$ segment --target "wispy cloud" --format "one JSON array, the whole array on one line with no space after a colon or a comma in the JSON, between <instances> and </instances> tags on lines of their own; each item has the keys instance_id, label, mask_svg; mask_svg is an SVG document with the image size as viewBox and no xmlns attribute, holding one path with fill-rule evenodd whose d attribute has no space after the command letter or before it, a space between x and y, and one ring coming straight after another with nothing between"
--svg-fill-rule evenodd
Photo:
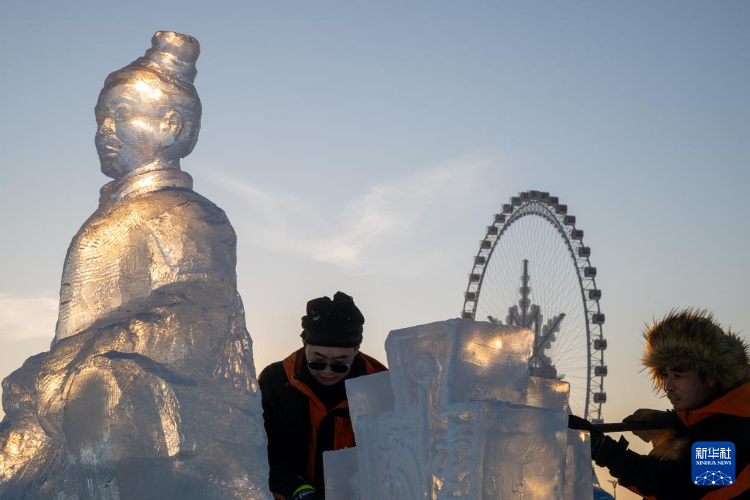
<instances>
[{"instance_id":1,"label":"wispy cloud","mask_svg":"<svg viewBox=\"0 0 750 500\"><path fill-rule=\"evenodd\" d=\"M286 251L302 257L335 265L352 274L361 274L380 271L385 267L393 269L394 261L419 246L420 238L440 223L440 217L453 210L465 199L478 184L480 172L486 162L477 160L461 160L443 164L371 186L360 197L346 201L340 213L327 216L308 199L293 193L272 190L255 185L248 181L213 169L205 173L216 185L240 198L246 206L247 214L241 221L233 220L235 224L251 235L251 245L280 252ZM418 264L427 265L435 248L425 244Z\"/></svg>"},{"instance_id":2,"label":"wispy cloud","mask_svg":"<svg viewBox=\"0 0 750 500\"><path fill-rule=\"evenodd\" d=\"M58 298L50 294L35 296L22 296L0 291L0 341L10 341L34 338L47 338L51 340L54 336L58 310Z\"/></svg>"}]
</instances>

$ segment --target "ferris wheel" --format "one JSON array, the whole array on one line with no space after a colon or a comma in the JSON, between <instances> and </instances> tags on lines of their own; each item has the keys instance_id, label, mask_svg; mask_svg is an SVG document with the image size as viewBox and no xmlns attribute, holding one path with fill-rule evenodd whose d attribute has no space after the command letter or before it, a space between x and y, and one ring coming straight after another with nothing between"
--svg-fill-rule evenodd
<instances>
[{"instance_id":1,"label":"ferris wheel","mask_svg":"<svg viewBox=\"0 0 750 500\"><path fill-rule=\"evenodd\" d=\"M581 415L595 423L602 423L602 406L608 399L603 385L607 369L603 356L608 344L602 333L605 317L600 308L601 291L596 285L597 270L590 262L591 248L583 244L584 231L575 227L576 217L567 213L567 205L559 203L558 198L541 191L528 191L511 198L490 225L475 257L465 293L462 317L530 328L535 336L529 366L530 374L539 377L560 379L570 383L570 409L574 414Z\"/></svg>"}]
</instances>

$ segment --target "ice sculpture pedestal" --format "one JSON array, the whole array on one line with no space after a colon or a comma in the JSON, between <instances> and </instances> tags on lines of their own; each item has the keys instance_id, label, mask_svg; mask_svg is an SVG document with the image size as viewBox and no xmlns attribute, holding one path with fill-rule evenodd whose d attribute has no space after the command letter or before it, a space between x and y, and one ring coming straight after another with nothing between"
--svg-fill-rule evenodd
<instances>
[{"instance_id":1,"label":"ice sculpture pedestal","mask_svg":"<svg viewBox=\"0 0 750 500\"><path fill-rule=\"evenodd\" d=\"M567 431L567 382L528 377L528 363L534 335L527 329L456 319L391 332L386 342L390 371L376 379L370 376L347 381L347 390L357 443L354 449L325 453L326 499L331 500L439 499L460 498L481 500L512 499L591 498L591 465L586 435ZM357 465L351 465L355 452ZM336 464L347 464L345 471Z\"/></svg>"}]
</instances>

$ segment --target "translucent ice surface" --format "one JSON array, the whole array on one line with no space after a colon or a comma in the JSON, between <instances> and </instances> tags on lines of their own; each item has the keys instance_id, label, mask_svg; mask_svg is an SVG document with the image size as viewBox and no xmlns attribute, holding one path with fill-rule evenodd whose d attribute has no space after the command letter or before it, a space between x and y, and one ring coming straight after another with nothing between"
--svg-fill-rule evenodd
<instances>
[{"instance_id":1,"label":"translucent ice surface","mask_svg":"<svg viewBox=\"0 0 750 500\"><path fill-rule=\"evenodd\" d=\"M477 498L491 499L510 498L536 499L543 500L562 498L564 489L563 485L567 438L567 416L564 412L524 406L502 405L493 405L486 410L492 415L485 432L486 438L482 452L485 459L483 466L482 496Z\"/></svg>"},{"instance_id":2,"label":"translucent ice surface","mask_svg":"<svg viewBox=\"0 0 750 500\"><path fill-rule=\"evenodd\" d=\"M356 431L357 418L362 415L378 413L391 410L394 408L393 392L392 392L389 372L385 371L367 376L346 380L346 390L349 407L349 411L353 427Z\"/></svg>"},{"instance_id":3,"label":"translucent ice surface","mask_svg":"<svg viewBox=\"0 0 750 500\"><path fill-rule=\"evenodd\" d=\"M525 403L529 373L528 363L533 341L533 333L526 329L460 319L454 319L400 330L392 331L386 340L389 368L392 374L392 383L396 408L400 409L415 405L425 405L432 408L467 399L493 400Z\"/></svg>"},{"instance_id":4,"label":"translucent ice surface","mask_svg":"<svg viewBox=\"0 0 750 500\"><path fill-rule=\"evenodd\" d=\"M455 324L455 337L456 351L450 376L451 401L459 401L470 399L505 401L520 403L525 403L525 392L529 376L528 361L532 348L533 336L529 330L515 327L498 328L485 322L468 322L462 320Z\"/></svg>"},{"instance_id":5,"label":"translucent ice surface","mask_svg":"<svg viewBox=\"0 0 750 500\"><path fill-rule=\"evenodd\" d=\"M568 430L568 438L566 454L565 485L565 500L590 500L593 495L591 450L590 445L590 437L588 432L576 430Z\"/></svg>"},{"instance_id":6,"label":"translucent ice surface","mask_svg":"<svg viewBox=\"0 0 750 500\"><path fill-rule=\"evenodd\" d=\"M429 466L426 462L429 458L429 449L424 439L427 435L423 419L411 412L397 412L391 411L373 415L363 415L358 419L356 448L359 467L360 492L362 500L413 499L425 498L425 494L430 488L428 478Z\"/></svg>"},{"instance_id":7,"label":"translucent ice surface","mask_svg":"<svg viewBox=\"0 0 750 500\"><path fill-rule=\"evenodd\" d=\"M323 453L326 500L360 500L357 452L356 448L348 448L335 451L328 451Z\"/></svg>"},{"instance_id":8,"label":"translucent ice surface","mask_svg":"<svg viewBox=\"0 0 750 500\"><path fill-rule=\"evenodd\" d=\"M570 390L570 384L560 380L530 376L528 384L526 405L561 410L569 414L569 407L568 403Z\"/></svg>"},{"instance_id":9,"label":"translucent ice surface","mask_svg":"<svg viewBox=\"0 0 750 500\"><path fill-rule=\"evenodd\" d=\"M404 412L388 412L360 417L357 430L358 440L357 449L360 471L361 495L362 500L400 498L447 498L494 499L509 498L542 499L563 498L567 430L567 417L563 412L498 402L468 401L454 405L451 410L440 413L433 422L428 422L414 409Z\"/></svg>"}]
</instances>

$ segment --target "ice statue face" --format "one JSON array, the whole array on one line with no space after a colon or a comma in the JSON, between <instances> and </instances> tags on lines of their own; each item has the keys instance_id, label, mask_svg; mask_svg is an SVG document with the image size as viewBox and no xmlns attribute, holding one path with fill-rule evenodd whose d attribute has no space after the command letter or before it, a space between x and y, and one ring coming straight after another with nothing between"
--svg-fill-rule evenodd
<instances>
[{"instance_id":1,"label":"ice statue face","mask_svg":"<svg viewBox=\"0 0 750 500\"><path fill-rule=\"evenodd\" d=\"M692 410L705 405L713 395L714 383L701 375L698 371L678 368L673 369L667 368L662 372L663 384L667 396L676 411L683 411Z\"/></svg>"},{"instance_id":2,"label":"ice statue face","mask_svg":"<svg viewBox=\"0 0 750 500\"><path fill-rule=\"evenodd\" d=\"M171 92L166 88L159 78L147 72L139 72L132 78L120 81L114 85L104 89L100 95L95 111L97 122L97 130L95 142L103 174L116 179L124 176L138 168L168 157L167 150L177 140L184 122L182 116L176 109L175 100L181 97L179 93Z\"/></svg>"},{"instance_id":3,"label":"ice statue face","mask_svg":"<svg viewBox=\"0 0 750 500\"><path fill-rule=\"evenodd\" d=\"M352 364L359 351L359 347L334 347L320 346L305 344L305 355L309 371L316 380L323 385L328 386L334 385L345 379L349 372ZM314 369L324 364L327 365L322 369ZM345 372L343 367L349 365Z\"/></svg>"}]
</instances>

